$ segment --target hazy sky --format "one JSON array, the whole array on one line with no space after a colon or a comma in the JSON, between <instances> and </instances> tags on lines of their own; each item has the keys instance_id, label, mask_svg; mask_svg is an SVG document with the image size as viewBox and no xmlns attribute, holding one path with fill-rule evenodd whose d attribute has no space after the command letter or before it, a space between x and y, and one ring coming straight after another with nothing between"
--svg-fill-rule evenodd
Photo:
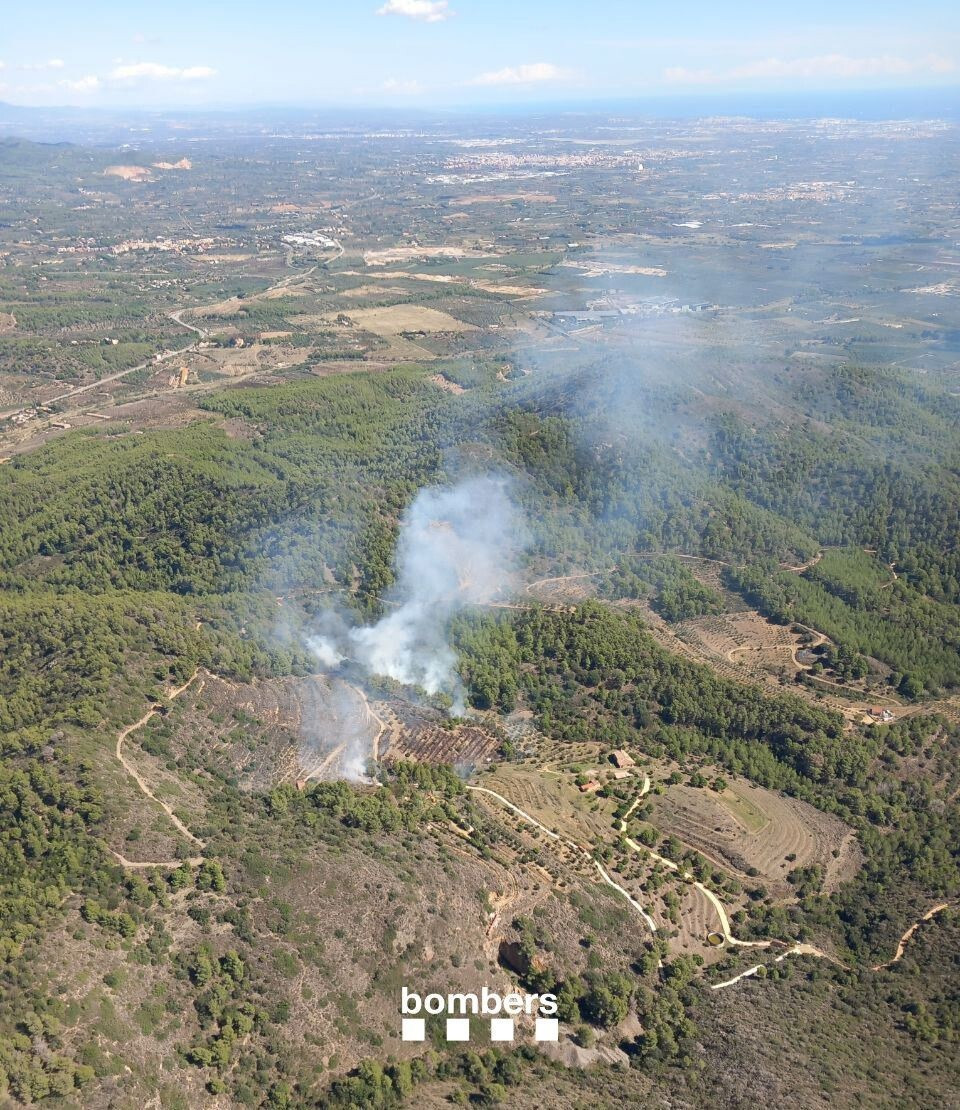
<instances>
[{"instance_id":1,"label":"hazy sky","mask_svg":"<svg viewBox=\"0 0 960 1110\"><path fill-rule=\"evenodd\" d=\"M960 4L927 0L912 3L854 2L751 3L698 0L654 4L639 0L323 0L215 0L168 0L147 4L133 0L20 0L4 13L0 27L0 99L19 104L71 104L103 106L289 104L421 104L428 107L710 91L794 91L960 85Z\"/></svg>"}]
</instances>

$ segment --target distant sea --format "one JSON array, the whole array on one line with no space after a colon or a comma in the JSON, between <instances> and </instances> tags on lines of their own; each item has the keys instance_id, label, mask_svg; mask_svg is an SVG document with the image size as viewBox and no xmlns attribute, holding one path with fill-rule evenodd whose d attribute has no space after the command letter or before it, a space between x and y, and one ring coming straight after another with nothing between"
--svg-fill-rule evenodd
<instances>
[{"instance_id":1,"label":"distant sea","mask_svg":"<svg viewBox=\"0 0 960 1110\"><path fill-rule=\"evenodd\" d=\"M508 123L515 132L527 120L531 129L543 128L548 120L568 122L575 116L584 126L599 125L613 117L618 121L742 117L773 120L780 119L844 118L871 121L894 119L938 119L960 122L960 86L921 89L805 91L801 93L718 92L609 99L505 103L484 106L466 105L426 111L410 107L260 104L228 107L112 110L18 106L0 102L0 138L19 137L41 142L144 143L186 139L296 137L319 132L363 133L378 130L431 132L469 129L471 121L488 129L497 119Z\"/></svg>"}]
</instances>

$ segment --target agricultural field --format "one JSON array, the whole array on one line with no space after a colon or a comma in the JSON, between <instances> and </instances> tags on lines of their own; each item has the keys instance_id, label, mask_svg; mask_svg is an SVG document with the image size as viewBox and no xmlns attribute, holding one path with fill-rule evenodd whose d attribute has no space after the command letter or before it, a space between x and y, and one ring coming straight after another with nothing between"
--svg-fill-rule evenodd
<instances>
[{"instance_id":1,"label":"agricultural field","mask_svg":"<svg viewBox=\"0 0 960 1110\"><path fill-rule=\"evenodd\" d=\"M609 799L599 798L591 793L581 793L573 781L574 776L557 771L545 770L518 765L501 764L493 772L482 777L482 785L501 794L552 830L579 843L591 844L609 836L612 830L614 805ZM585 764L581 774L591 781L593 775L604 773L598 765Z\"/></svg>"},{"instance_id":2,"label":"agricultural field","mask_svg":"<svg viewBox=\"0 0 960 1110\"><path fill-rule=\"evenodd\" d=\"M373 703L372 710L384 724L379 746L382 757L388 760L402 760L411 759L433 764L449 764L465 772L486 766L496 759L500 745L497 733L483 722L463 722L451 728L439 715L426 712L401 701L379 700Z\"/></svg>"},{"instance_id":3,"label":"agricultural field","mask_svg":"<svg viewBox=\"0 0 960 1110\"><path fill-rule=\"evenodd\" d=\"M481 776L480 786L516 808L510 811L527 834L534 836L559 867L584 867L583 850L612 849L622 828L621 814L627 814L629 832L642 841L624 853L621 847L608 865L612 874L646 911L671 950L697 955L708 964L722 959L732 946L724 944L724 923L709 892L670 868L686 853L695 853L716 869L707 887L721 900L728 917L749 921L749 890L764 888L763 897L774 903L794 903L798 893L786 876L816 868L818 887L827 892L856 876L862 858L852 830L808 805L741 780L724 781L723 789L683 784L677 767L648 760L617 773L601 747L588 744L557 751L544 737L526 737L536 744L536 752L517 764L502 764ZM559 836L552 844L536 831L536 823ZM718 771L703 767L695 773L705 779ZM479 799L489 806L499 802L488 793ZM655 832L651 842L643 830Z\"/></svg>"},{"instance_id":4,"label":"agricultural field","mask_svg":"<svg viewBox=\"0 0 960 1110\"><path fill-rule=\"evenodd\" d=\"M860 857L851 830L835 819L796 799L787 798L741 779L733 782L720 792L707 787L697 788L682 784L671 785L652 797L650 823L665 836L674 836L745 882L752 878L763 885L776 899L793 898L796 890L786 881L789 872L815 866L821 871L821 889L831 890L856 875Z\"/></svg>"},{"instance_id":5,"label":"agricultural field","mask_svg":"<svg viewBox=\"0 0 960 1110\"><path fill-rule=\"evenodd\" d=\"M382 336L392 336L418 332L464 332L474 330L473 325L462 322L447 314L425 306L412 304L399 304L390 307L362 309L354 312L349 319L363 329Z\"/></svg>"}]
</instances>

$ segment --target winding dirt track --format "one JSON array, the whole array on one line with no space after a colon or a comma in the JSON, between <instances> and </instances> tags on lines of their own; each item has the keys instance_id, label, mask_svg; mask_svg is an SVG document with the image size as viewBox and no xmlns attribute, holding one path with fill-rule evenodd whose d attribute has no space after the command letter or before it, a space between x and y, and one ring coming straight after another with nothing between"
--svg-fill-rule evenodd
<instances>
[{"instance_id":1,"label":"winding dirt track","mask_svg":"<svg viewBox=\"0 0 960 1110\"><path fill-rule=\"evenodd\" d=\"M870 970L877 971L888 969L903 958L907 945L914 934L922 925L957 903L948 901L936 904L906 930L899 941L895 954L889 961L872 966ZM769 941L742 941L732 936L725 908L715 894L700 882L693 883L714 905L721 923L722 931L726 943L731 946L768 948L775 942ZM777 957L774 962L779 963L790 955L809 955L826 959L841 966L837 960L822 950L807 943L797 942L786 951ZM677 864L638 844L629 837L623 838L633 850L646 853L672 870L679 871ZM763 965L756 965L723 982L711 985L712 991L728 987L745 978L755 976ZM642 789L620 822L620 831L625 832L626 821L650 788L649 776L645 775ZM686 879L691 877L689 872L683 872L682 877Z\"/></svg>"},{"instance_id":2,"label":"winding dirt track","mask_svg":"<svg viewBox=\"0 0 960 1110\"><path fill-rule=\"evenodd\" d=\"M797 955L803 955L826 956L821 951L810 945L802 943L797 943L775 959L774 963L782 963L788 956ZM758 964L747 969L727 980L719 983L710 985L710 990L719 990L731 986L745 978L756 976L763 966Z\"/></svg>"},{"instance_id":3,"label":"winding dirt track","mask_svg":"<svg viewBox=\"0 0 960 1110\"><path fill-rule=\"evenodd\" d=\"M591 862L605 882L623 896L643 919L652 934L657 935L658 929L652 917L630 893L612 879L601 864L585 847L558 834L500 794L485 787L467 785L466 789L492 797L524 820L544 833L551 839L569 846ZM769 940L751 941L740 940L732 935L726 910L716 895L700 882L692 883L707 897L717 912L725 942L732 947L753 947L767 949L782 942ZM944 902L933 907L907 930L899 942L895 956L886 963L873 966L872 971L884 970L900 960L910 939L919 927L956 903ZM808 955L828 960L842 967L846 967L828 953L809 943L796 942L775 958L774 963L780 963L790 956ZM715 991L727 988L747 978L755 977L765 965L757 964L720 983L710 984L710 989ZM679 872L678 865L626 837L626 843L635 851L643 853L662 863L670 869ZM650 776L644 775L643 786L619 824L622 833L626 827L626 820L650 788ZM693 877L685 871L680 874L686 879Z\"/></svg>"},{"instance_id":4,"label":"winding dirt track","mask_svg":"<svg viewBox=\"0 0 960 1110\"><path fill-rule=\"evenodd\" d=\"M824 558L824 552L822 551L805 563L798 565L791 565L783 563L779 563L780 569L799 574L817 565Z\"/></svg>"},{"instance_id":5,"label":"winding dirt track","mask_svg":"<svg viewBox=\"0 0 960 1110\"><path fill-rule=\"evenodd\" d=\"M569 846L592 862L602 879L625 898L640 915L652 933L657 936L658 931L655 921L633 896L611 878L602 865L585 847L558 834L500 794L487 788L467 785L466 789L492 797L552 839ZM767 949L777 942L769 940L743 941L733 936L725 909L717 896L701 883L694 881L692 885L696 886L714 906L721 924L722 933L727 944L733 947L753 947ZM792 955L810 955L835 961L829 954L810 944L799 942L790 947L774 960L778 963ZM634 851L650 856L688 880L692 880L691 874L685 871L681 872L677 864L638 844L628 837L624 840ZM620 831L625 832L627 819L651 788L650 776L645 774L640 791L620 822ZM723 989L747 977L755 976L763 965L756 965L724 982L710 985L713 990Z\"/></svg>"},{"instance_id":6,"label":"winding dirt track","mask_svg":"<svg viewBox=\"0 0 960 1110\"><path fill-rule=\"evenodd\" d=\"M768 940L762 941L743 941L732 935L726 910L716 895L702 883L694 880L691 872L681 869L676 863L641 845L624 834L624 842L642 857L648 856L678 874L684 881L688 881L705 896L715 909L720 922L722 935L729 946L768 948L772 942ZM650 789L649 776L645 775L641 791L619 823L619 832L626 834L626 821L641 799Z\"/></svg>"},{"instance_id":7,"label":"winding dirt track","mask_svg":"<svg viewBox=\"0 0 960 1110\"><path fill-rule=\"evenodd\" d=\"M366 693L360 687L347 683L350 689L354 690L361 699L369 716L375 721L379 727L376 735L371 743L374 761L379 761L380 757L380 741L387 726L380 716L375 712Z\"/></svg>"},{"instance_id":8,"label":"winding dirt track","mask_svg":"<svg viewBox=\"0 0 960 1110\"><path fill-rule=\"evenodd\" d=\"M539 829L552 839L567 845L589 860L594 866L605 883L620 893L642 917L652 933L657 933L657 926L652 917L629 892L613 880L601 863L593 858L592 853L585 847L551 830L529 814L500 794L485 787L467 786L468 790L479 792L494 798L526 821ZM625 835L624 840L631 849L642 856L649 856L692 883L710 901L717 913L725 941L731 946L767 948L773 943L769 940L755 941L743 941L733 936L725 909L717 896L700 882L693 880L690 872L682 871L676 863L646 848ZM649 775L644 775L644 782L638 795L619 824L621 833L626 833L626 820L650 788Z\"/></svg>"},{"instance_id":9,"label":"winding dirt track","mask_svg":"<svg viewBox=\"0 0 960 1110\"><path fill-rule=\"evenodd\" d=\"M872 971L880 971L891 967L903 958L907 944L921 925L929 921L943 911L956 903L950 902L939 903L933 907L906 930L900 939L895 955L889 961L873 966Z\"/></svg>"},{"instance_id":10,"label":"winding dirt track","mask_svg":"<svg viewBox=\"0 0 960 1110\"><path fill-rule=\"evenodd\" d=\"M156 796L130 761L123 755L123 744L130 735L146 725L148 721L158 713L158 708L153 708L137 721L123 729L118 735L115 750L117 758L127 773L136 783L143 794L161 807L181 834L201 849L205 847L204 842L188 829L168 804ZM169 866L168 862L131 864L118 853L111 853L125 866L140 869ZM168 693L168 700L173 701L183 693L197 678L199 670L187 682ZM184 861L177 861L173 866L179 866ZM201 678L201 689L204 682Z\"/></svg>"},{"instance_id":11,"label":"winding dirt track","mask_svg":"<svg viewBox=\"0 0 960 1110\"><path fill-rule=\"evenodd\" d=\"M524 588L528 593L543 585L581 580L597 577L605 573L609 573L617 569L620 564L615 565L592 572L584 572L568 575L543 578L527 584ZM634 552L624 553L625 557L644 559L650 559L665 556L671 556L680 559L708 563L725 567L730 567L734 565L724 560L713 559L702 556L669 552ZM805 567L788 569L807 569Z\"/></svg>"},{"instance_id":12,"label":"winding dirt track","mask_svg":"<svg viewBox=\"0 0 960 1110\"><path fill-rule=\"evenodd\" d=\"M828 642L828 638L825 633L819 631L794 621L797 627L804 629L814 635L815 639L808 644L795 645L791 650L791 658L794 665L799 669L804 670L808 670L812 664L803 664L798 660L797 655L800 650L805 650L812 651Z\"/></svg>"},{"instance_id":13,"label":"winding dirt track","mask_svg":"<svg viewBox=\"0 0 960 1110\"><path fill-rule=\"evenodd\" d=\"M605 883L621 894L640 915L651 932L657 934L656 923L646 910L621 886L612 879L599 861L595 860L587 848L554 832L499 793L483 787L467 785L466 789L492 797L518 815L528 823L539 829L552 839L573 849L591 862Z\"/></svg>"},{"instance_id":14,"label":"winding dirt track","mask_svg":"<svg viewBox=\"0 0 960 1110\"><path fill-rule=\"evenodd\" d=\"M592 572L585 572L569 575L543 578L527 584L524 588L526 593L532 592L538 587L550 584L574 581L596 577L604 573L608 573L616 569L616 565L600 571Z\"/></svg>"}]
</instances>

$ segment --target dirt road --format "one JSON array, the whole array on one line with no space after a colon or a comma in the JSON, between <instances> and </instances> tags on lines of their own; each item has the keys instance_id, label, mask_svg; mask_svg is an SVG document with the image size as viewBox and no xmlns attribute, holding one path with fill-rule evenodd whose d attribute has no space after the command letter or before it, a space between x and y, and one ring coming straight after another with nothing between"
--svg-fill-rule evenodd
<instances>
[{"instance_id":1,"label":"dirt road","mask_svg":"<svg viewBox=\"0 0 960 1110\"><path fill-rule=\"evenodd\" d=\"M692 873L682 869L674 862L661 855L625 835L623 839L632 850L642 855L646 855L662 864L679 875L685 881L689 882L704 895L714 908L721 926L720 931L727 945L733 947L769 948L776 942L769 940L746 941L736 938L731 931L729 919L725 908L716 894L702 883L693 879ZM619 823L620 832L626 834L626 820L632 813L642 798L650 789L649 776L645 775L642 789ZM796 944L783 955L802 953L830 959L828 954L808 944ZM734 978L731 982L756 973L756 967ZM776 962L780 962L784 956L779 956Z\"/></svg>"},{"instance_id":2,"label":"dirt road","mask_svg":"<svg viewBox=\"0 0 960 1110\"><path fill-rule=\"evenodd\" d=\"M798 565L791 565L783 563L779 563L780 569L800 574L817 565L824 558L824 552L822 551L805 563Z\"/></svg>"},{"instance_id":3,"label":"dirt road","mask_svg":"<svg viewBox=\"0 0 960 1110\"><path fill-rule=\"evenodd\" d=\"M168 804L157 797L123 753L123 744L130 735L146 725L159 711L155 706L137 721L123 729L118 735L115 748L117 758L129 776L136 782L142 793L160 806L181 834L200 848L205 847L204 842L188 829ZM181 686L169 692L168 699L172 701L181 695L197 678L199 670L188 681ZM144 867L165 867L165 863L146 863L129 866ZM113 853L123 864L128 865L118 853ZM174 866L179 866L182 861L178 861Z\"/></svg>"},{"instance_id":4,"label":"dirt road","mask_svg":"<svg viewBox=\"0 0 960 1110\"><path fill-rule=\"evenodd\" d=\"M515 813L528 823L542 831L550 838L571 848L586 858L595 868L605 883L621 894L640 915L651 932L657 934L657 927L655 921L632 895L612 879L599 861L593 859L592 853L585 847L554 832L499 793L483 787L468 785L465 789L491 796Z\"/></svg>"},{"instance_id":5,"label":"dirt road","mask_svg":"<svg viewBox=\"0 0 960 1110\"><path fill-rule=\"evenodd\" d=\"M138 371L164 362L175 357L181 357L196 350L196 343L188 347L177 350L166 351L153 357L147 361L103 377L94 381L46 399L40 403L44 405L59 403L123 378ZM5 420L24 410L24 405L16 409L0 412L0 420Z\"/></svg>"},{"instance_id":6,"label":"dirt road","mask_svg":"<svg viewBox=\"0 0 960 1110\"><path fill-rule=\"evenodd\" d=\"M702 883L693 879L692 873L682 869L674 862L624 835L624 842L642 857L648 856L679 875L683 880L689 882L705 896L714 908L720 922L721 932L727 944L731 946L769 948L772 942L768 940L756 941L746 941L740 940L732 935L729 921L725 908L716 895ZM626 819L621 819L620 824L621 834L626 832ZM638 798L627 812L626 817L630 814L640 798Z\"/></svg>"},{"instance_id":7,"label":"dirt road","mask_svg":"<svg viewBox=\"0 0 960 1110\"><path fill-rule=\"evenodd\" d=\"M120 853L110 848L111 853L123 867L132 870L148 870L156 868L164 870L174 870L186 863L191 866L199 866L205 858L201 856L189 857L185 859L155 862L151 861L130 861Z\"/></svg>"},{"instance_id":8,"label":"dirt road","mask_svg":"<svg viewBox=\"0 0 960 1110\"><path fill-rule=\"evenodd\" d=\"M167 317L182 327L194 332L198 339L188 347L162 352L139 364L105 376L37 403L47 405L63 402L126 377L136 372L197 351L199 343L209 335L206 329L189 323L182 319L183 314L192 311L201 311L208 306L188 306L166 313ZM293 285L308 278L318 267L314 266L306 272L287 276L259 294L251 296L248 300L253 301L260 297L286 290ZM0 421L11 418L18 413L28 410L35 406L27 405L0 413Z\"/></svg>"},{"instance_id":9,"label":"dirt road","mask_svg":"<svg viewBox=\"0 0 960 1110\"><path fill-rule=\"evenodd\" d=\"M943 902L934 906L904 932L898 944L895 955L889 961L873 966L872 970L877 971L884 970L892 966L902 959L909 941L922 924L929 921L944 910L951 907L954 903L950 902Z\"/></svg>"},{"instance_id":10,"label":"dirt road","mask_svg":"<svg viewBox=\"0 0 960 1110\"><path fill-rule=\"evenodd\" d=\"M380 742L387 725L373 709L367 695L360 687L347 683L350 689L357 693L364 705L367 713L378 725L378 730L376 735L371 742L371 747L374 761L379 761L380 757Z\"/></svg>"},{"instance_id":11,"label":"dirt road","mask_svg":"<svg viewBox=\"0 0 960 1110\"><path fill-rule=\"evenodd\" d=\"M183 308L167 314L168 318L172 320L180 326L192 331L198 335L201 339L206 338L208 334L207 330L191 324L182 319L182 314L189 309Z\"/></svg>"},{"instance_id":12,"label":"dirt road","mask_svg":"<svg viewBox=\"0 0 960 1110\"><path fill-rule=\"evenodd\" d=\"M783 962L787 957L797 955L804 955L825 956L821 951L810 945L802 943L797 943L774 960L775 963ZM719 990L729 987L746 978L756 976L764 965L757 964L723 982L709 985L711 990Z\"/></svg>"}]
</instances>

